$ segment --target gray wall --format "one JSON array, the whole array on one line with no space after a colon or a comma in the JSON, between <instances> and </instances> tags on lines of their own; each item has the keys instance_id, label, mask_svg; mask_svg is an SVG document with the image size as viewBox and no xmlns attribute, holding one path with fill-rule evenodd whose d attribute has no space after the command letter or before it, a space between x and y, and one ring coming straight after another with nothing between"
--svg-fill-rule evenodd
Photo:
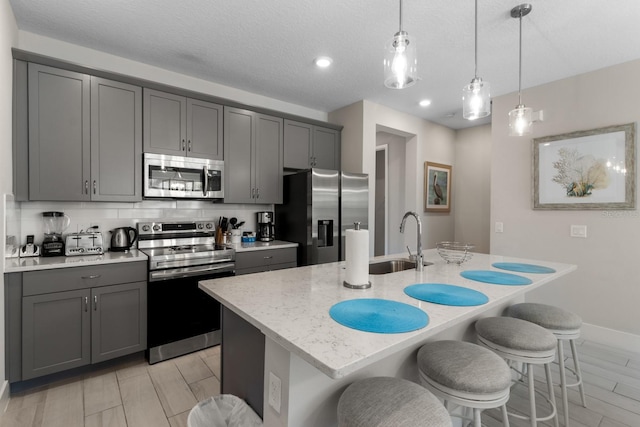
<instances>
[{"instance_id":1,"label":"gray wall","mask_svg":"<svg viewBox=\"0 0 640 427\"><path fill-rule=\"evenodd\" d=\"M637 210L625 211L613 211L614 215L598 210L562 211L532 211L532 142L533 138L638 121L640 117L640 86L637 82L640 75L640 59L631 62L546 84L524 91L522 95L523 102L535 111L544 109L544 122L535 124L531 137L508 137L508 113L517 103L517 93L493 99L491 186L491 225L497 221L504 222L504 233L491 233L491 253L577 264L578 270L553 284L531 293L528 299L557 305L578 313L588 325L582 331L596 336L599 341L628 346L632 343L640 352L640 315L637 307L640 300L640 265L639 261L640 217ZM570 225L587 225L587 238L570 238Z\"/></svg>"}]
</instances>

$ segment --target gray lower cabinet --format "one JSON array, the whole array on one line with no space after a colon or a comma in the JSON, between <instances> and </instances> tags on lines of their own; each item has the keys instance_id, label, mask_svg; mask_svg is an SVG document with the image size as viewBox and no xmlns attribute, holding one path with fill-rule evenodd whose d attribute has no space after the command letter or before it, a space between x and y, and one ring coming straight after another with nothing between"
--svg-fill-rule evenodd
<instances>
[{"instance_id":1,"label":"gray lower cabinet","mask_svg":"<svg viewBox=\"0 0 640 427\"><path fill-rule=\"evenodd\" d=\"M283 191L283 119L247 110L229 107L224 107L224 116L225 203L246 203L275 204L282 203Z\"/></svg>"},{"instance_id":2,"label":"gray lower cabinet","mask_svg":"<svg viewBox=\"0 0 640 427\"><path fill-rule=\"evenodd\" d=\"M28 67L28 114L29 200L74 201L140 201L142 193L142 91L140 87L46 66L30 63Z\"/></svg>"},{"instance_id":3,"label":"gray lower cabinet","mask_svg":"<svg viewBox=\"0 0 640 427\"><path fill-rule=\"evenodd\" d=\"M239 275L297 267L297 249L295 248L286 248L262 250L240 252L236 252L236 275Z\"/></svg>"},{"instance_id":4,"label":"gray lower cabinet","mask_svg":"<svg viewBox=\"0 0 640 427\"><path fill-rule=\"evenodd\" d=\"M336 130L290 120L284 120L284 167L290 169L306 169L312 167L335 170L340 169L340 132Z\"/></svg>"},{"instance_id":5,"label":"gray lower cabinet","mask_svg":"<svg viewBox=\"0 0 640 427\"><path fill-rule=\"evenodd\" d=\"M223 147L223 107L217 104L164 92L145 88L144 93L144 151L152 153L222 160L224 152Z\"/></svg>"},{"instance_id":6,"label":"gray lower cabinet","mask_svg":"<svg viewBox=\"0 0 640 427\"><path fill-rule=\"evenodd\" d=\"M5 292L7 365L8 378L10 382L22 381L65 370L107 360L145 350L147 346L147 290L145 261L119 264L56 269L6 275L7 288Z\"/></svg>"}]
</instances>

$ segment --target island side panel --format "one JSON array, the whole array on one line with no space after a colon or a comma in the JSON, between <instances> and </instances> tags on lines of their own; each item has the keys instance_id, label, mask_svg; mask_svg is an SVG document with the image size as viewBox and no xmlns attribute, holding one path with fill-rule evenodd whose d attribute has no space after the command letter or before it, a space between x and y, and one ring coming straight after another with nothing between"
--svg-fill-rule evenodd
<instances>
[{"instance_id":1,"label":"island side panel","mask_svg":"<svg viewBox=\"0 0 640 427\"><path fill-rule=\"evenodd\" d=\"M265 354L265 336L256 328L222 305L222 334L221 357L221 393L230 394L243 398L259 416L263 417L264 368Z\"/></svg>"}]
</instances>

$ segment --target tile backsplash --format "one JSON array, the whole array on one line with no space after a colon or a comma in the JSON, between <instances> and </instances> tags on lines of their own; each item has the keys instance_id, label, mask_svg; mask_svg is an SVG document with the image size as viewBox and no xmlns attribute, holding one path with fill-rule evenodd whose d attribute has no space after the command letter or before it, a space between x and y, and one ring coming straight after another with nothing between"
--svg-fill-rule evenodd
<instances>
[{"instance_id":1,"label":"tile backsplash","mask_svg":"<svg viewBox=\"0 0 640 427\"><path fill-rule=\"evenodd\" d=\"M221 216L238 218L238 222L245 221L242 231L256 231L256 211L273 211L273 205L216 204L206 201L160 200L146 200L135 203L83 202L14 202L13 211L13 218L19 219L14 228L19 245L25 244L27 235L34 234L35 244L40 244L43 238L44 230L42 219L42 212L49 211L61 211L70 218L70 224L65 233L79 232L93 226L98 226L108 244L110 240L109 230L119 227L128 226L135 227L139 221L151 221L155 219L173 220L186 219L212 219L216 220ZM8 209L7 220L11 216Z\"/></svg>"}]
</instances>

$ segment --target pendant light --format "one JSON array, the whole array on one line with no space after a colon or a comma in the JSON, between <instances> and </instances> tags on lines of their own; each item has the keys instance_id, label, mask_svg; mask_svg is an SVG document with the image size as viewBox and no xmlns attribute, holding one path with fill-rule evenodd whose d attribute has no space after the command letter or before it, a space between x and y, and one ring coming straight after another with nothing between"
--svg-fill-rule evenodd
<instances>
[{"instance_id":1,"label":"pendant light","mask_svg":"<svg viewBox=\"0 0 640 427\"><path fill-rule=\"evenodd\" d=\"M509 118L510 136L522 136L531 133L532 121L532 109L527 107L522 103L521 96L521 82L522 60L522 18L530 13L532 8L531 4L522 4L513 8L510 13L512 18L518 18L520 27L519 30L519 75L518 98L518 104L514 109L509 112Z\"/></svg>"},{"instance_id":2,"label":"pendant light","mask_svg":"<svg viewBox=\"0 0 640 427\"><path fill-rule=\"evenodd\" d=\"M398 89L402 89L411 86L417 82L417 64L415 39L410 39L408 33L402 30L402 0L400 0L400 23L399 30L385 47L384 68L384 85L389 88Z\"/></svg>"},{"instance_id":3,"label":"pendant light","mask_svg":"<svg viewBox=\"0 0 640 427\"><path fill-rule=\"evenodd\" d=\"M470 84L466 85L463 89L462 97L463 101L463 118L469 120L475 120L479 118L487 117L491 114L490 93L490 86L488 82L484 82L477 74L478 54L478 27L477 23L478 19L478 13L477 0L475 0L475 74Z\"/></svg>"}]
</instances>

